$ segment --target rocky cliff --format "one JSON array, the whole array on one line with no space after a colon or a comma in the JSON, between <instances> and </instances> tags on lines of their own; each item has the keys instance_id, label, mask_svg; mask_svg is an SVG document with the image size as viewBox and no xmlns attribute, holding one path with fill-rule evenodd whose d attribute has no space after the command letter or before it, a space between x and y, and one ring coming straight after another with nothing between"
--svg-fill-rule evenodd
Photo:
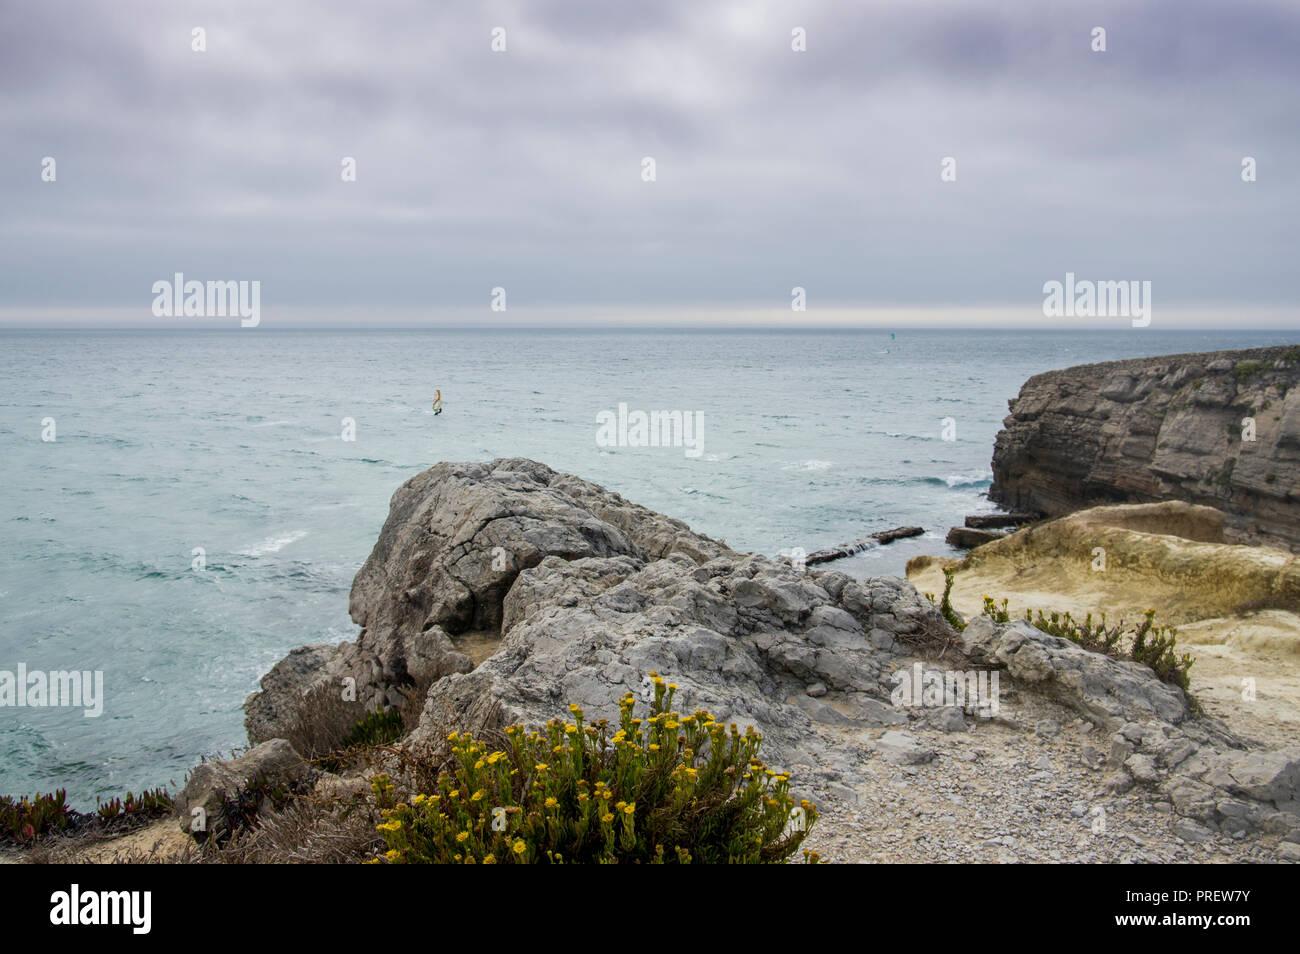
<instances>
[{"instance_id":1,"label":"rocky cliff","mask_svg":"<svg viewBox=\"0 0 1300 954\"><path fill-rule=\"evenodd\" d=\"M1096 505L1121 502L1139 503L1173 499L1212 506L1225 513L1228 539L1296 550L1300 547L1300 387L1300 346L1166 356L1080 366L1034 376L1022 387L996 440L989 497L1007 508L1054 516Z\"/></svg>"}]
</instances>

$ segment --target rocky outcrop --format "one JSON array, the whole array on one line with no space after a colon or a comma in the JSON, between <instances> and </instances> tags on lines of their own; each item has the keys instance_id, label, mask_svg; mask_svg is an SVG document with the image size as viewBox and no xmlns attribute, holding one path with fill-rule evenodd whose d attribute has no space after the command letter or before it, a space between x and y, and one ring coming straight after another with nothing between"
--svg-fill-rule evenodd
<instances>
[{"instance_id":1,"label":"rocky outcrop","mask_svg":"<svg viewBox=\"0 0 1300 954\"><path fill-rule=\"evenodd\" d=\"M450 674L471 671L474 663L459 636L500 637L506 595L520 574L552 556L564 561L620 556L639 563L679 553L695 561L731 552L724 544L691 532L686 524L640 507L594 484L528 460L501 460L490 463L442 463L405 482L392 497L389 516L370 556L354 580L350 600L350 616L363 628L357 641L336 647L316 645L297 648L262 679L262 690L245 701L246 727L251 742L290 735L301 695L325 681L338 681L367 710L403 704L403 688L432 683Z\"/></svg>"},{"instance_id":2,"label":"rocky outcrop","mask_svg":"<svg viewBox=\"0 0 1300 954\"><path fill-rule=\"evenodd\" d=\"M271 738L291 728L319 689L337 681L353 687L367 708L393 706L414 691L424 702L405 745L441 740L451 730L484 734L515 723L538 725L580 706L589 720L617 719L619 698L630 692L642 698L654 670L676 686L676 709L707 709L719 720L754 726L764 735L764 757L774 766L790 768L831 796L858 805L863 760L872 759L906 774L928 769L947 736L975 734L978 702L899 700L900 675L916 673L917 685L961 671L1002 670L1007 695L1023 692L1077 716L1088 732L1138 733L1138 742L1112 743L1110 785L1116 791L1183 784L1210 795L1215 811L1183 819L1219 836L1230 817L1281 835L1294 832L1295 774L1285 753L1258 767L1241 762L1242 744L1216 722L1192 716L1182 691L1163 683L1148 668L1092 653L1024 624L976 621L960 636L910 583L892 577L865 580L736 551L586 481L524 459L439 465L410 480L395 494L380 539L352 587L352 615L363 628L355 643L297 649L271 671L245 705L250 739ZM476 666L464 646L468 638L492 640L491 652Z\"/></svg>"},{"instance_id":3,"label":"rocky outcrop","mask_svg":"<svg viewBox=\"0 0 1300 954\"><path fill-rule=\"evenodd\" d=\"M399 488L378 542L353 584L350 610L363 629L355 643L297 649L271 671L244 707L251 741L286 735L310 690L328 682L350 680L367 708L395 705L412 685L429 686L417 738L437 737L453 728L481 732L516 722L543 723L577 702L594 718L617 716L617 700L628 691L640 693L649 670L659 671L678 685L677 703L684 710L707 708L715 717L761 728L773 759L791 758L813 735L806 704L789 701L817 684L829 699L813 712L859 724L894 724L900 717L889 707L891 660L907 651L899 642L952 638L948 624L910 584L894 578L856 582L840 572L816 572L731 549L584 480L517 458L484 464L439 464ZM463 636L487 631L501 642L478 668L458 645Z\"/></svg>"},{"instance_id":4,"label":"rocky outcrop","mask_svg":"<svg viewBox=\"0 0 1300 954\"><path fill-rule=\"evenodd\" d=\"M1300 745L1270 752L1197 750L1184 739L1168 738L1159 726L1132 726L1120 737L1129 744L1120 751L1135 750L1123 760L1126 767L1133 768L1135 760L1150 752L1147 761L1156 767L1153 775L1142 780L1147 784L1158 783L1176 811L1200 826L1187 830L1196 837L1216 831L1235 836L1259 830L1283 835L1294 842L1300 838ZM1160 768L1173 764L1166 777Z\"/></svg>"},{"instance_id":5,"label":"rocky outcrop","mask_svg":"<svg viewBox=\"0 0 1300 954\"><path fill-rule=\"evenodd\" d=\"M906 526L871 534L866 538L854 541L808 554L804 560L805 565L817 565L855 555L869 549L901 539L919 536L924 533L924 527Z\"/></svg>"},{"instance_id":6,"label":"rocky outcrop","mask_svg":"<svg viewBox=\"0 0 1300 954\"><path fill-rule=\"evenodd\" d=\"M1229 539L1295 549L1300 548L1300 387L1300 347L1268 348L1136 359L1081 366L1034 376L1022 387L996 440L990 498L1008 508L1054 516L1095 505L1175 499L1216 507L1225 514Z\"/></svg>"},{"instance_id":7,"label":"rocky outcrop","mask_svg":"<svg viewBox=\"0 0 1300 954\"><path fill-rule=\"evenodd\" d=\"M1300 836L1300 752L1292 743L1296 721L1288 693L1297 636L1294 614L1284 609L1259 610L1286 630L1259 656L1229 645L1257 628L1256 607L1300 607L1300 558L1273 548L1224 543L1225 515L1210 507L1170 501L1092 508L1047 521L982 546L960 561L915 556L908 564L908 577L926 590L943 586L942 568L955 571L951 603L972 618L962 633L963 648L972 661L1001 667L1019 685L1074 712L1110 737L1102 745L1084 745L1082 761L1114 796L1131 793L1168 805L1177 817L1174 833L1183 842L1197 844L1261 833L1288 839L1284 857L1294 857ZM984 594L1010 595L1013 618L1032 608L1083 615L1109 609L1112 618L1135 619L1151 607L1161 621L1178 624L1179 653L1189 650L1198 657L1192 671L1192 688L1204 711L1192 717L1182 693L1165 684L1151 682L1141 667L1084 650L1075 644L1042 633L1023 620L1001 626L980 614ZM1267 704L1242 691L1244 675L1267 684ZM1208 655L1185 638L1193 633L1207 640Z\"/></svg>"},{"instance_id":8,"label":"rocky outcrop","mask_svg":"<svg viewBox=\"0 0 1300 954\"><path fill-rule=\"evenodd\" d=\"M1069 640L1044 633L1023 619L1000 626L982 615L971 620L962 633L962 647L973 662L1003 667L1018 682L1035 686L1103 728L1117 729L1126 722L1154 717L1171 725L1183 722L1190 712L1182 690L1153 678L1150 668L1086 650Z\"/></svg>"},{"instance_id":9,"label":"rocky outcrop","mask_svg":"<svg viewBox=\"0 0 1300 954\"><path fill-rule=\"evenodd\" d=\"M1183 820L1178 835L1187 841L1205 841L1217 834L1236 838L1248 833L1272 834L1300 841L1300 747L1292 746L1272 751L1248 750L1221 721L1206 717L1192 719L1185 695L1173 686L1152 679L1146 667L1088 651L1067 640L1044 633L1024 620L1000 625L985 617L975 617L962 633L962 645L971 661L1001 666L1021 685L1032 686L1111 735L1109 753L1094 751L1094 769L1106 772L1104 784L1107 790L1120 794L1143 787L1157 800L1167 800Z\"/></svg>"},{"instance_id":10,"label":"rocky outcrop","mask_svg":"<svg viewBox=\"0 0 1300 954\"><path fill-rule=\"evenodd\" d=\"M964 527L975 529L998 529L1015 528L1034 523L1039 519L1037 515L1020 513L993 514L978 514L965 516Z\"/></svg>"},{"instance_id":11,"label":"rocky outcrop","mask_svg":"<svg viewBox=\"0 0 1300 954\"><path fill-rule=\"evenodd\" d=\"M966 527L951 527L945 538L945 542L954 547L965 549L972 549L1003 538L1008 534L994 530Z\"/></svg>"},{"instance_id":12,"label":"rocky outcrop","mask_svg":"<svg viewBox=\"0 0 1300 954\"><path fill-rule=\"evenodd\" d=\"M893 673L909 642L948 635L949 630L933 606L900 580L854 581L839 573L808 574L761 557L728 555L699 563L678 552L660 560L637 561L624 557L564 561L553 557L521 576L505 601L506 632L499 650L472 673L451 676L431 687L418 735L435 736L461 726L479 733L515 722L538 723L562 713L567 701L598 717L614 716L616 700L627 692L641 693L646 673L656 670L678 686L677 701L683 712L704 708L720 720L755 725L765 736L764 748L777 764L808 760L816 746L811 721L828 717L847 724L886 725L900 720L889 704ZM814 707L799 703L809 689L822 694Z\"/></svg>"}]
</instances>

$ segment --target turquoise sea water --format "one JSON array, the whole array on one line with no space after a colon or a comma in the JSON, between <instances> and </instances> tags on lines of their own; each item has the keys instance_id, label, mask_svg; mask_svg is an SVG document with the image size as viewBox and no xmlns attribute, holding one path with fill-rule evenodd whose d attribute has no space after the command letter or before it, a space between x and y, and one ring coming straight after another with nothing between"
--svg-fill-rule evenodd
<instances>
[{"instance_id":1,"label":"turquoise sea water","mask_svg":"<svg viewBox=\"0 0 1300 954\"><path fill-rule=\"evenodd\" d=\"M347 589L378 535L392 492L407 478L438 461L526 455L592 480L742 549L774 554L798 546L810 551L905 523L927 527L926 537L874 550L836 565L859 576L897 573L916 552L948 552L941 538L968 513L992 509L985 499L994 436L1023 380L1039 371L1123 357L1297 342L1296 333L920 331L889 333L473 332L294 332L261 329L214 332L0 332L0 670L103 670L105 714L93 720L72 709L0 708L0 792L18 794L65 786L75 803L181 779L200 756L244 744L241 704L265 671L294 645L352 638ZM703 453L692 459L679 448L597 446L596 414L619 406L704 413ZM56 441L41 441L44 418L55 419ZM355 442L341 439L344 417L355 420ZM192 570L195 547L205 550L206 572ZM955 421L955 441L940 439L945 417ZM435 387L442 390L444 414L429 409Z\"/></svg>"}]
</instances>

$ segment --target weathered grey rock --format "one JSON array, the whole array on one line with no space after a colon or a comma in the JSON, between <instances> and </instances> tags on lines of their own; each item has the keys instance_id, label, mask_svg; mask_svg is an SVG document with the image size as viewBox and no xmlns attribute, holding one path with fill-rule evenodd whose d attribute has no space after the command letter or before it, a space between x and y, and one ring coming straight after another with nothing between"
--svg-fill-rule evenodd
<instances>
[{"instance_id":1,"label":"weathered grey rock","mask_svg":"<svg viewBox=\"0 0 1300 954\"><path fill-rule=\"evenodd\" d=\"M502 627L504 597L521 571L552 555L566 559L624 555L639 561L680 551L702 561L733 553L723 544L691 532L685 524L633 504L593 484L527 460L500 460L490 463L440 464L405 482L392 497L389 516L374 549L354 581L350 601L351 616L363 628L355 644L302 647L277 665L245 703L246 727L252 743L286 733L300 696L322 680L356 678L359 704L366 710L393 704L391 691L473 669L471 658L457 647L456 637L469 633L495 634ZM734 609L719 605L717 612L734 614ZM713 621L704 611L703 624Z\"/></svg>"},{"instance_id":2,"label":"weathered grey rock","mask_svg":"<svg viewBox=\"0 0 1300 954\"><path fill-rule=\"evenodd\" d=\"M247 730L250 741L255 743L289 734L290 725L297 715L299 702L303 694L316 682L335 653L335 648L326 644L311 644L294 648L261 679L262 693L253 695L245 705Z\"/></svg>"},{"instance_id":3,"label":"weathered grey rock","mask_svg":"<svg viewBox=\"0 0 1300 954\"><path fill-rule=\"evenodd\" d=\"M1144 358L1081 366L1037 375L1024 384L996 440L989 498L1008 508L1054 516L1097 505L1121 502L1139 503L1175 499L1214 507L1226 513L1229 541L1263 543L1296 551L1300 546L1300 385L1300 347L1268 348ZM1243 440L1243 419L1254 420L1254 441Z\"/></svg>"},{"instance_id":4,"label":"weathered grey rock","mask_svg":"<svg viewBox=\"0 0 1300 954\"><path fill-rule=\"evenodd\" d=\"M1252 800L1269 803L1280 809L1293 812L1300 811L1300 745L1270 752L1250 751L1225 753L1203 777L1205 781Z\"/></svg>"},{"instance_id":5,"label":"weathered grey rock","mask_svg":"<svg viewBox=\"0 0 1300 954\"><path fill-rule=\"evenodd\" d=\"M1091 770L1100 770L1105 762L1105 755L1089 743L1084 743L1080 750L1080 761Z\"/></svg>"},{"instance_id":6,"label":"weathered grey rock","mask_svg":"<svg viewBox=\"0 0 1300 954\"><path fill-rule=\"evenodd\" d=\"M1124 794L1134 788L1135 781L1132 775L1125 768L1121 768L1108 774L1103 780L1103 785L1105 789L1116 794Z\"/></svg>"},{"instance_id":7,"label":"weathered grey rock","mask_svg":"<svg viewBox=\"0 0 1300 954\"><path fill-rule=\"evenodd\" d=\"M1007 534L991 529L981 529L969 527L951 527L946 536L945 542L952 546L965 549L971 549L986 543L1001 539Z\"/></svg>"},{"instance_id":8,"label":"weathered grey rock","mask_svg":"<svg viewBox=\"0 0 1300 954\"><path fill-rule=\"evenodd\" d=\"M181 830L200 840L210 837L222 837L229 831L223 811L225 803L236 798L256 783L262 783L269 789L286 788L308 775L310 767L285 739L272 739L256 746L236 759L203 762L192 770L184 788L175 799L174 806Z\"/></svg>"},{"instance_id":9,"label":"weathered grey rock","mask_svg":"<svg viewBox=\"0 0 1300 954\"><path fill-rule=\"evenodd\" d=\"M908 732L900 730L888 730L875 743L875 747L885 761L902 766L924 764L934 759L935 751L920 744L916 737Z\"/></svg>"},{"instance_id":10,"label":"weathered grey rock","mask_svg":"<svg viewBox=\"0 0 1300 954\"><path fill-rule=\"evenodd\" d=\"M818 699L804 695L796 697L795 703L802 710L815 722L832 725L850 725L855 723L855 719L841 712L832 706Z\"/></svg>"},{"instance_id":11,"label":"weathered grey rock","mask_svg":"<svg viewBox=\"0 0 1300 954\"><path fill-rule=\"evenodd\" d=\"M979 514L965 516L964 525L969 528L982 529L1015 528L1038 520L1040 515L1028 513L1000 513L996 514Z\"/></svg>"},{"instance_id":12,"label":"weathered grey rock","mask_svg":"<svg viewBox=\"0 0 1300 954\"><path fill-rule=\"evenodd\" d=\"M857 723L874 727L882 727L906 725L909 721L905 712L881 700L862 693L856 693L846 696L846 702Z\"/></svg>"},{"instance_id":13,"label":"weathered grey rock","mask_svg":"<svg viewBox=\"0 0 1300 954\"><path fill-rule=\"evenodd\" d=\"M1147 785L1153 785L1159 781L1159 775L1153 757L1138 753L1127 758L1124 763L1125 767L1137 783Z\"/></svg>"},{"instance_id":14,"label":"weathered grey rock","mask_svg":"<svg viewBox=\"0 0 1300 954\"><path fill-rule=\"evenodd\" d=\"M1042 738L1048 739L1056 737L1060 732L1061 728L1060 724L1054 719L1043 719L1038 722L1035 727L1035 734Z\"/></svg>"},{"instance_id":15,"label":"weathered grey rock","mask_svg":"<svg viewBox=\"0 0 1300 954\"><path fill-rule=\"evenodd\" d=\"M1203 824L1188 818L1179 818L1174 825L1174 830L1176 835L1186 841L1198 844L1204 843L1213 839L1215 833Z\"/></svg>"},{"instance_id":16,"label":"weathered grey rock","mask_svg":"<svg viewBox=\"0 0 1300 954\"><path fill-rule=\"evenodd\" d=\"M1014 679L1034 685L1095 723L1114 729L1125 723L1154 716L1175 725L1188 717L1187 701L1181 690L1160 680L1149 668L1088 651L1068 640L1046 634L1024 620L1000 625L983 616L974 618L962 633L962 647L974 662L1004 667Z\"/></svg>"},{"instance_id":17,"label":"weathered grey rock","mask_svg":"<svg viewBox=\"0 0 1300 954\"><path fill-rule=\"evenodd\" d=\"M1106 764L1113 769L1121 767L1135 750L1135 744L1120 733L1116 733L1112 738L1110 751Z\"/></svg>"},{"instance_id":18,"label":"weathered grey rock","mask_svg":"<svg viewBox=\"0 0 1300 954\"><path fill-rule=\"evenodd\" d=\"M903 580L854 580L835 572L808 572L784 562L742 554L586 481L526 460L500 460L487 464L440 464L404 484L395 495L380 540L352 586L352 617L364 627L356 643L306 650L277 666L245 705L250 739L265 736L290 720L305 691L323 681L353 676L368 695L364 701L392 705L394 691L430 681L417 740L457 729L481 732L515 722L538 723L563 714L569 701L582 706L590 718L616 718L618 699L630 691L640 695L647 672L655 669L678 686L675 707L686 712L703 707L722 720L755 725L766 734L764 752L776 762L815 740L812 720L848 725L898 725L908 718L890 706L886 661L895 658L896 644L954 635L935 608ZM463 633L501 637L494 652L475 669L457 643ZM824 687L826 695L816 699L804 691L812 683Z\"/></svg>"},{"instance_id":19,"label":"weathered grey rock","mask_svg":"<svg viewBox=\"0 0 1300 954\"><path fill-rule=\"evenodd\" d=\"M1164 790L1170 795L1172 803L1176 811L1185 816L1202 821L1212 821L1216 814L1216 793L1212 787L1187 776L1174 776L1165 783Z\"/></svg>"},{"instance_id":20,"label":"weathered grey rock","mask_svg":"<svg viewBox=\"0 0 1300 954\"><path fill-rule=\"evenodd\" d=\"M1293 832L1300 833L1300 745L1273 751L1249 750L1212 719L1206 718L1180 726L1152 722L1128 725L1114 737L1136 753L1126 756L1125 764L1145 785L1159 784L1159 791L1168 797L1175 811L1230 836L1239 837L1258 831L1290 837ZM1130 744L1124 733L1136 740ZM1192 743L1199 736L1200 746Z\"/></svg>"},{"instance_id":21,"label":"weathered grey rock","mask_svg":"<svg viewBox=\"0 0 1300 954\"><path fill-rule=\"evenodd\" d=\"M893 633L877 628L873 628L869 634L869 639L873 647L882 650L889 650L893 648L895 641Z\"/></svg>"},{"instance_id":22,"label":"weathered grey rock","mask_svg":"<svg viewBox=\"0 0 1300 954\"><path fill-rule=\"evenodd\" d=\"M759 557L700 565L681 553L656 561L619 558L548 559L522 574L505 598L506 631L498 651L475 671L439 681L430 691L417 737L435 737L453 726L480 731L515 722L538 723L562 713L565 702L576 702L591 718L614 717L616 700L628 691L638 692L647 671L656 670L678 687L675 705L682 710L708 709L717 719L755 725L765 734L765 749L773 759L786 759L800 746L814 744L810 721L845 725L871 719L868 703L900 721L904 716L888 711L889 685L882 677L888 653L872 646L863 632L877 614L860 599L843 599L838 607L816 578ZM682 649L707 617L718 638L706 665ZM932 609L914 629L939 633L945 625ZM871 581L898 594L893 602L903 602L909 586ZM822 699L809 696L804 687L819 682L828 693ZM849 583L842 595L861 597L860 584Z\"/></svg>"},{"instance_id":23,"label":"weathered grey rock","mask_svg":"<svg viewBox=\"0 0 1300 954\"><path fill-rule=\"evenodd\" d=\"M843 803L852 805L856 805L860 803L860 797L854 789L840 783L831 782L826 787L826 793L833 798Z\"/></svg>"},{"instance_id":24,"label":"weathered grey rock","mask_svg":"<svg viewBox=\"0 0 1300 954\"><path fill-rule=\"evenodd\" d=\"M946 733L964 732L968 729L965 713L961 708L956 706L949 706L935 711L934 723Z\"/></svg>"}]
</instances>

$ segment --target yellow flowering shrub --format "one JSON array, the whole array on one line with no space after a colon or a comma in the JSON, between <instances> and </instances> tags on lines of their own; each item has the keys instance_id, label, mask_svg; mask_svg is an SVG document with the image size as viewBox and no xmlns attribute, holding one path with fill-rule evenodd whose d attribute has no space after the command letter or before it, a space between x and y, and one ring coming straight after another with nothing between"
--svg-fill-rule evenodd
<instances>
[{"instance_id":1,"label":"yellow flowering shrub","mask_svg":"<svg viewBox=\"0 0 1300 954\"><path fill-rule=\"evenodd\" d=\"M510 748L491 751L466 733L449 736L455 765L438 776L436 790L417 794L409 802L397 802L390 779L378 775L372 784L385 820L379 827L388 849L380 860L402 863L780 863L797 852L817 816L813 806L790 795L788 774L773 772L757 757L762 737L753 730L719 724L704 710L685 717L671 709L674 688L653 672L654 700L646 718L635 717L635 699L630 693L620 701L621 724L612 734L606 719L585 726L580 708L570 705L573 722L554 720L538 733L514 725L506 730Z\"/></svg>"}]
</instances>

